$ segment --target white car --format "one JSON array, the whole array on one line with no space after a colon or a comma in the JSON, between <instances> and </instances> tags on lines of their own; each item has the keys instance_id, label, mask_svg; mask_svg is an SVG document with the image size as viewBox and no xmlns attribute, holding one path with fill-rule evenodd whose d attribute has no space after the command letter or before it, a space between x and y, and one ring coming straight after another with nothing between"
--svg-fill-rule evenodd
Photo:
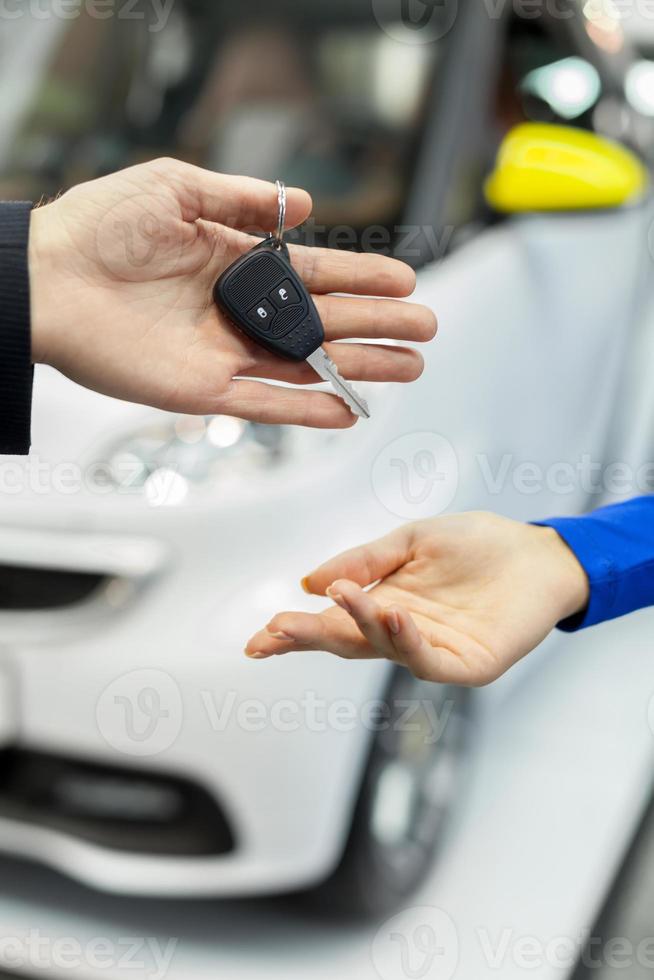
<instances>
[{"instance_id":1,"label":"white car","mask_svg":"<svg viewBox=\"0 0 654 980\"><path fill-rule=\"evenodd\" d=\"M424 260L434 226L458 245L444 262L430 262L419 272L418 299L433 306L441 321L441 335L427 351L425 376L411 387L369 387L372 420L342 434L245 425L231 418L181 419L91 394L50 371L36 371L32 460L0 463L0 738L0 849L42 862L102 891L160 896L248 895L309 889L334 909L376 912L396 904L423 879L457 795L474 711L496 696L424 684L384 662L348 663L317 652L252 664L243 655L244 640L280 608L320 608L300 591L299 578L324 558L409 520L448 510L487 508L524 519L579 510L643 487L610 484L604 468L619 459L636 473L652 447L652 394L644 366L653 342L648 207L520 217L494 224L479 202L484 159L459 119L480 120L475 133L488 137L494 124L485 98L504 25L492 39L468 6L444 42L446 55L464 45L470 59L443 58L437 97L424 123L424 149L406 181L405 218ZM514 34L503 54L508 60L516 51ZM597 62L615 68L598 47ZM455 107L442 93L458 92Z\"/></svg>"}]
</instances>

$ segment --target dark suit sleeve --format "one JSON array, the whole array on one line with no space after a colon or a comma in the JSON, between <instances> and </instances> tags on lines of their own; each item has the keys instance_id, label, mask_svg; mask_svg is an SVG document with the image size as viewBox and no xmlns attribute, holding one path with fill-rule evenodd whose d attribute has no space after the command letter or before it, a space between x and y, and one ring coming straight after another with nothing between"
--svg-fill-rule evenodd
<instances>
[{"instance_id":1,"label":"dark suit sleeve","mask_svg":"<svg viewBox=\"0 0 654 980\"><path fill-rule=\"evenodd\" d=\"M30 315L30 300L28 266L28 246L31 203L0 203L0 454L25 454L29 452L33 369L31 358Z\"/></svg>"}]
</instances>

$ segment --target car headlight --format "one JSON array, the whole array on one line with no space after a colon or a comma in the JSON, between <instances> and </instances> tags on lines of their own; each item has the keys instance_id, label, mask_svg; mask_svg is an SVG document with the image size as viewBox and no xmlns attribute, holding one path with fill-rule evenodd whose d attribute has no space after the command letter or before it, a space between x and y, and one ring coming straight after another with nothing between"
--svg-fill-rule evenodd
<instances>
[{"instance_id":1,"label":"car headlight","mask_svg":"<svg viewBox=\"0 0 654 980\"><path fill-rule=\"evenodd\" d=\"M97 484L127 492L143 493L150 503L172 505L182 503L193 486L213 487L238 481L247 476L286 462L291 452L291 437L289 427L250 423L227 416L198 417L180 416L169 421L156 422L114 440L96 457L93 468L93 479Z\"/></svg>"}]
</instances>

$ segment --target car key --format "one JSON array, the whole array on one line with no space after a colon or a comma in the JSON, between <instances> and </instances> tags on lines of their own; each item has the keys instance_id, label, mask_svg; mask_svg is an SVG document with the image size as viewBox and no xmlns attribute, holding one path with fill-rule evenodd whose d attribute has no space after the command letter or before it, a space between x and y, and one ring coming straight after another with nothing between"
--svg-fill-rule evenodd
<instances>
[{"instance_id":1,"label":"car key","mask_svg":"<svg viewBox=\"0 0 654 980\"><path fill-rule=\"evenodd\" d=\"M265 239L231 265L216 282L213 293L217 307L248 337L270 352L295 362L306 360L322 379L329 382L356 416L371 418L367 403L341 375L323 347L324 329L310 293L292 266L287 246L283 240L286 206L285 184L277 180L279 211L277 234Z\"/></svg>"}]
</instances>

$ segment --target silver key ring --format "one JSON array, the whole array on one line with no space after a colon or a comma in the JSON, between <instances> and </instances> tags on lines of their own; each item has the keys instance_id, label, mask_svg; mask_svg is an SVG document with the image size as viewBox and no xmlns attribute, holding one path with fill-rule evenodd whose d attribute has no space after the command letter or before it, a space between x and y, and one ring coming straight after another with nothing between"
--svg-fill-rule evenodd
<instances>
[{"instance_id":1,"label":"silver key ring","mask_svg":"<svg viewBox=\"0 0 654 980\"><path fill-rule=\"evenodd\" d=\"M279 249L283 247L283 240L286 218L287 201L286 188L284 182L278 179L276 185L278 196L278 222L276 234L274 238L274 246Z\"/></svg>"}]
</instances>

